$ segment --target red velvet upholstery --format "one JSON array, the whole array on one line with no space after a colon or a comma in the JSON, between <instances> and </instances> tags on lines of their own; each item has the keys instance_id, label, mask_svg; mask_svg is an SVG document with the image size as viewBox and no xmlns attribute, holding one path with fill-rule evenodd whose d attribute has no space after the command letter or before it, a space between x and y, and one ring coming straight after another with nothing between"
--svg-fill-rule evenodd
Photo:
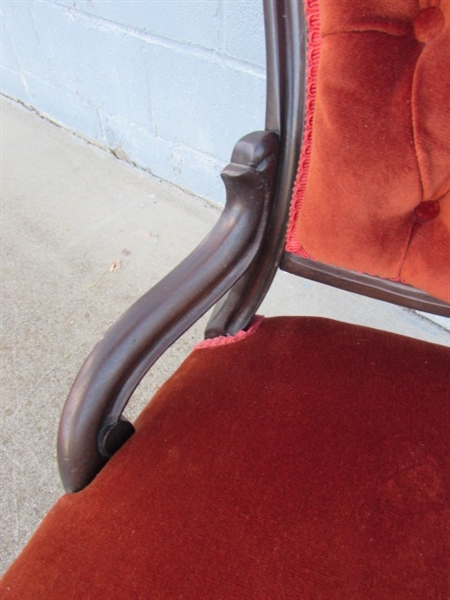
<instances>
[{"instance_id":1,"label":"red velvet upholstery","mask_svg":"<svg viewBox=\"0 0 450 600\"><path fill-rule=\"evenodd\" d=\"M88 488L79 493L64 496L51 511L27 547L2 580L0 597L13 600L148 599L373 600L447 600L450 595L450 446L449 349L379 331L315 318L279 318L264 321L255 332L232 343L196 349L154 398L137 422L137 431Z\"/></svg>"},{"instance_id":2,"label":"red velvet upholstery","mask_svg":"<svg viewBox=\"0 0 450 600\"><path fill-rule=\"evenodd\" d=\"M450 0L308 0L310 37L309 91L306 136L293 198L293 206L287 250L308 255L326 263L387 278L400 279L450 302Z\"/></svg>"},{"instance_id":3,"label":"red velvet upholstery","mask_svg":"<svg viewBox=\"0 0 450 600\"><path fill-rule=\"evenodd\" d=\"M448 600L450 596L450 349L387 333L313 317L269 319L231 340L210 342L197 348L153 399L136 423L136 432L84 491L61 498L0 583L1 600L72 600L87 599L198 600ZM287 249L350 269L406 281L450 301L449 265L450 247L450 118L450 65L449 0L308 0L310 41L306 139L295 189Z\"/></svg>"}]
</instances>

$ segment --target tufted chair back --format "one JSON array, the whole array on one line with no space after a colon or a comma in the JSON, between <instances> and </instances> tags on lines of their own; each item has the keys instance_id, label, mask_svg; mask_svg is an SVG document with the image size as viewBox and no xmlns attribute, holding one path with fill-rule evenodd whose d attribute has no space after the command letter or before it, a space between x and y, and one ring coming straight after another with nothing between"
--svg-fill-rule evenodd
<instances>
[{"instance_id":1,"label":"tufted chair back","mask_svg":"<svg viewBox=\"0 0 450 600\"><path fill-rule=\"evenodd\" d=\"M306 124L299 170L295 184L286 249L290 252L351 270L408 283L448 302L450 297L450 2L446 0L368 0L357 2L342 0L309 0L306 4L309 36L306 114Z\"/></svg>"}]
</instances>

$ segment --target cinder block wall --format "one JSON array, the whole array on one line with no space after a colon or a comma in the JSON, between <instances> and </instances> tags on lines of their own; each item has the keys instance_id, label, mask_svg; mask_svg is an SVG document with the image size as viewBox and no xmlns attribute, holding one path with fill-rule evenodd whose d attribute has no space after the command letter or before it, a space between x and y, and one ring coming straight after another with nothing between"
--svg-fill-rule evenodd
<instances>
[{"instance_id":1,"label":"cinder block wall","mask_svg":"<svg viewBox=\"0 0 450 600\"><path fill-rule=\"evenodd\" d=\"M224 203L224 191L218 175L229 159L234 143L244 134L264 127L265 65L262 0L2 0L2 92L31 106L53 120L161 177L216 203Z\"/></svg>"}]
</instances>

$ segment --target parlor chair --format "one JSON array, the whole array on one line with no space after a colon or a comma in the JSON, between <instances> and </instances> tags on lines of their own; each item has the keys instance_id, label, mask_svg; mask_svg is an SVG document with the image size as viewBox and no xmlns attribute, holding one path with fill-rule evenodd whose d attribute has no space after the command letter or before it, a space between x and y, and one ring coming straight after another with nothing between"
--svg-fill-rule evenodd
<instances>
[{"instance_id":1,"label":"parlor chair","mask_svg":"<svg viewBox=\"0 0 450 600\"><path fill-rule=\"evenodd\" d=\"M450 596L450 349L387 332L322 318L254 316L278 269L386 301L440 315L450 316L450 1L446 0L306 0L305 9L299 0L265 0L268 75L266 131L251 133L238 142L223 176L228 203L214 230L190 256L119 318L91 353L76 379L62 416L58 442L59 467L66 490L2 580L0 598L23 600L127 599L296 600L447 600ZM212 305L216 305L203 340L152 399L133 426L121 415L137 384L163 351Z\"/></svg>"}]
</instances>

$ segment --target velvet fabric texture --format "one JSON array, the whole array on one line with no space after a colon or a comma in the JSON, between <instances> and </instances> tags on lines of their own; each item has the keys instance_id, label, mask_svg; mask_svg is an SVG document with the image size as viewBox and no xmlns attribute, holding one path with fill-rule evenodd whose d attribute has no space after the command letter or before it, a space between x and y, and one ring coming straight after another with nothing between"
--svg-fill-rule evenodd
<instances>
[{"instance_id":1,"label":"velvet fabric texture","mask_svg":"<svg viewBox=\"0 0 450 600\"><path fill-rule=\"evenodd\" d=\"M26 548L1 581L0 598L13 600L184 599L257 600L448 600L450 593L450 446L449 349L379 331L317 318L278 318L265 320L249 334L233 342L197 348L154 398L136 423L136 432L85 491L63 497L50 512Z\"/></svg>"},{"instance_id":2,"label":"velvet fabric texture","mask_svg":"<svg viewBox=\"0 0 450 600\"><path fill-rule=\"evenodd\" d=\"M339 267L406 282L450 303L450 0L307 0L311 45L305 142L292 201L291 221L286 249Z\"/></svg>"}]
</instances>

